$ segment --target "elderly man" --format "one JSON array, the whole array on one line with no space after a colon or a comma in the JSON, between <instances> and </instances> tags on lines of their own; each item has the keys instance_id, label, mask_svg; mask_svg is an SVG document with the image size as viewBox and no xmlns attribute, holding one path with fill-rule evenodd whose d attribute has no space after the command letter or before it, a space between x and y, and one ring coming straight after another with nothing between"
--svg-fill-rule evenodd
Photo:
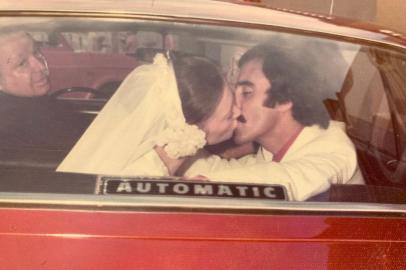
<instances>
[{"instance_id":1,"label":"elderly man","mask_svg":"<svg viewBox=\"0 0 406 270\"><path fill-rule=\"evenodd\" d=\"M50 88L47 65L45 60L38 48L28 34L23 32L13 32L0 35L0 92L15 96L25 97L42 96L47 94Z\"/></svg>"},{"instance_id":2,"label":"elderly man","mask_svg":"<svg viewBox=\"0 0 406 270\"><path fill-rule=\"evenodd\" d=\"M0 30L0 138L2 147L24 147L41 146L54 149L69 148L74 144L76 139L80 136L85 127L78 124L73 126L78 128L72 128L75 118L66 113L66 108L54 100L48 97L48 93L50 89L49 78L49 73L46 61L41 52L32 38L28 33L22 32Z\"/></svg>"},{"instance_id":3,"label":"elderly man","mask_svg":"<svg viewBox=\"0 0 406 270\"><path fill-rule=\"evenodd\" d=\"M226 160L214 155L199 159L186 171L185 175L191 177L198 175L217 181L226 181L282 184L287 187L290 197L294 200L303 200L327 190L332 183L350 183L357 168L357 159L353 144L344 132L342 123L330 121L322 103L317 83L316 74L302 62L273 44L262 44L251 49L242 56L239 62L240 71L236 86L236 101L241 110L240 120L235 132L234 141L238 144L253 142L259 143L260 147L256 154L246 156L240 159ZM356 183L362 183L362 179Z\"/></svg>"}]
</instances>

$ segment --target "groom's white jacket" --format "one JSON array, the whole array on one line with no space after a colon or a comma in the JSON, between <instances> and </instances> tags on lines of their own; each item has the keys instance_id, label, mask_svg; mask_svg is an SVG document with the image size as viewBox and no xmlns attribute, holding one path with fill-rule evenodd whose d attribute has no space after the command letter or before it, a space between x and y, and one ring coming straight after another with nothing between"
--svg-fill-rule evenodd
<instances>
[{"instance_id":1,"label":"groom's white jacket","mask_svg":"<svg viewBox=\"0 0 406 270\"><path fill-rule=\"evenodd\" d=\"M238 159L226 160L214 155L199 159L188 168L185 175L191 177L198 175L203 175L214 181L276 184L282 184L287 188L290 198L294 200L304 200L328 189L332 183L344 184L348 183L359 184L364 182L359 173L353 178L357 169L357 159L355 149L351 141L344 132L344 124L331 120L328 129L323 129L316 125L309 127L305 127L288 150L280 162L272 162L273 154L261 147L257 153Z\"/></svg>"}]
</instances>

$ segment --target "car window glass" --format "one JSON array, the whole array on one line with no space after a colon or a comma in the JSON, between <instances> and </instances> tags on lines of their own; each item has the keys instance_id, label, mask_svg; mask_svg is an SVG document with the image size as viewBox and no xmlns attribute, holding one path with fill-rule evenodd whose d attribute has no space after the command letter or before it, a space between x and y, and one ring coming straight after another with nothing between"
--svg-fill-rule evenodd
<instances>
[{"instance_id":1,"label":"car window glass","mask_svg":"<svg viewBox=\"0 0 406 270\"><path fill-rule=\"evenodd\" d=\"M132 152L131 133L137 134L137 129L124 126L123 118L130 117L130 111L116 111L121 119L114 119L90 139L84 139L104 109L113 107L123 81L136 71L152 65L157 55L167 56L172 54L176 57L197 56L209 59L217 66L230 91L231 103L224 102L229 109L238 99L239 91L248 91L241 78L242 68L238 63L244 54L257 44L268 43L288 56L291 62L299 63L297 68L290 68L292 80L297 80L321 108L318 112L325 115L330 128L343 133L339 139L326 143L323 136L325 128L319 127L302 111L298 110L293 117L300 117L302 127L287 145L274 152L268 150L259 138L243 149L234 144L231 137L226 142L220 141L205 149L205 154L221 161L210 164L209 175L214 171L215 178L203 177L213 183L274 184L282 186L286 193L287 199L363 203L373 202L392 203L404 203L406 186L406 112L404 108L406 96L406 57L404 48L396 49L373 44L281 29L257 29L189 23L134 20L121 20L74 18L51 18L47 21L30 24L35 18L21 18L21 22L10 25L10 21L1 22L1 28L27 32L39 46L41 59L47 59L43 74L49 74L49 92L45 95L21 99L9 93L1 94L8 106L18 106L22 111L7 117L1 136L1 177L8 180L2 182L0 189L7 192L92 193L102 190L103 178L108 175L119 181L126 177L143 177L145 172L125 174L118 171L67 171L55 171L81 140L95 150L106 140L117 141L116 151L121 146L128 152ZM288 100L282 99L265 106L265 100L252 110L258 110L257 119L271 113L261 107L278 108L295 102L306 104L307 96L300 93ZM158 164L155 171L148 172L147 177L168 177L165 164L151 146L151 152L145 151L146 163ZM334 160L329 149L341 144L354 150L354 157L340 153ZM181 177L194 168L195 160L187 160L172 177ZM255 102L244 92L241 110L249 122L250 112L243 111ZM125 102L132 105L137 103L132 99L143 98L131 89L124 96ZM231 193L222 190L224 197L245 194L237 186ZM268 182L264 171L281 172ZM339 164L352 158L350 169L342 169ZM273 94L278 84L277 77L271 84L269 92ZM278 65L278 57L260 65ZM217 122L211 132L220 132L222 122ZM289 90L289 82L284 82L280 88ZM194 183L190 178L175 178ZM302 134L308 133L315 138L309 139ZM177 195L181 194L184 186L179 186ZM92 158L78 163L92 163ZM150 110L156 100L151 98ZM125 192L127 186L121 186L121 192ZM45 84L43 77L37 84ZM101 160L110 158L101 154ZM329 175L327 180L322 178L324 174ZM7 115L7 105L2 115ZM263 126L253 126L249 131ZM316 146L306 148L311 142ZM234 179L233 169L238 169ZM151 111L145 111L145 119ZM309 174L306 165L312 168ZM4 73L7 67L1 67Z\"/></svg>"}]
</instances>

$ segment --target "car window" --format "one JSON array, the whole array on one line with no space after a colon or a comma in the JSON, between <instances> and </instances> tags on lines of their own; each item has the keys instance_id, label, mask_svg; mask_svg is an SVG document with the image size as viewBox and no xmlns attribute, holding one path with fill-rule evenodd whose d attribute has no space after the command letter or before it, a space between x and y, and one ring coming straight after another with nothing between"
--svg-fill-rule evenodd
<instances>
[{"instance_id":1,"label":"car window","mask_svg":"<svg viewBox=\"0 0 406 270\"><path fill-rule=\"evenodd\" d=\"M176 196L200 199L205 196L245 199L299 201L403 204L406 200L406 113L404 107L406 95L406 48L312 33L289 29L212 25L203 23L159 21L134 19L50 18L45 21L21 17L18 22L2 21L0 34L5 36L23 32L26 40L33 39L35 46L20 48L19 42L6 49L34 52L27 55L27 67L9 66L6 58L0 67L0 93L3 127L1 132L0 191L7 192L73 193L133 196L140 195ZM204 77L208 70L203 68L188 83L219 88L221 92L216 99L210 93L201 97L176 95L181 104L172 108L168 90L150 94L157 87L170 89L170 83L159 84L167 75L152 75L154 64L171 63L180 89L180 76L174 59L188 59L192 57L209 61L208 67L217 66L221 87ZM173 128L169 137L177 139L176 151L180 152L189 147L186 141L195 141L202 136L206 146L193 154L172 158L168 153L168 141L161 142L160 131ZM34 94L13 94L14 85L3 79L5 75L21 74L31 72L35 83L27 85L14 77L16 89L31 88ZM170 118L179 107L183 114L182 125L194 126L202 132L181 133L168 123L178 122ZM262 57L260 52L246 53L259 44L270 47L272 57ZM44 87L49 75L49 88L43 95L33 91ZM277 126L288 135L277 137L278 133L269 133ZM206 109L207 95L214 99L212 109ZM197 108L187 115L186 103ZM203 110L203 116L193 122L197 114ZM169 164L175 164L175 170L171 171ZM214 118L217 112L225 117ZM281 120L291 124L280 125Z\"/></svg>"}]
</instances>

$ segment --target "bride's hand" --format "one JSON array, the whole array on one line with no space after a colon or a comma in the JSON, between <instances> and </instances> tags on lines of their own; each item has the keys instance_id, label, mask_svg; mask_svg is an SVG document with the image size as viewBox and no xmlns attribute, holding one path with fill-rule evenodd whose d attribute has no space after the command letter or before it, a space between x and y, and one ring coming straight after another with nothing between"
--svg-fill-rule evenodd
<instances>
[{"instance_id":1,"label":"bride's hand","mask_svg":"<svg viewBox=\"0 0 406 270\"><path fill-rule=\"evenodd\" d=\"M155 150L162 161L167 168L168 172L170 176L174 176L177 169L181 166L185 159L183 158L176 159L172 158L169 157L162 146L155 146L154 149Z\"/></svg>"}]
</instances>

